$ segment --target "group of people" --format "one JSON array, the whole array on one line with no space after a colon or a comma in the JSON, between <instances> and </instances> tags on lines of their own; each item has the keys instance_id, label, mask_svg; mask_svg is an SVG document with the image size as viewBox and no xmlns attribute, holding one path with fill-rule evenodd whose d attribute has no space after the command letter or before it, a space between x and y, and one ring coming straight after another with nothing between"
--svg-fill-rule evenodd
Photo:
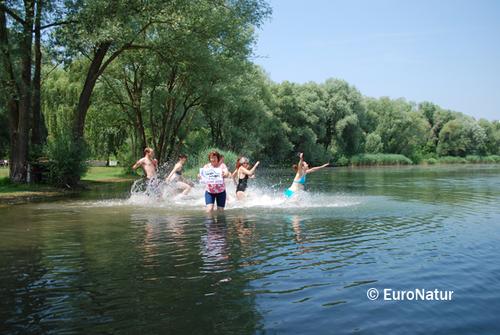
<instances>
[{"instance_id":1,"label":"group of people","mask_svg":"<svg viewBox=\"0 0 500 335\"><path fill-rule=\"evenodd\" d=\"M198 177L205 186L205 202L207 212L212 212L215 208L215 204L218 210L224 210L227 196L226 191L225 179L232 179L236 185L236 198L239 200L244 200L246 196L246 190L248 186L248 179L255 178L255 172L260 163L258 160L251 168L249 158L242 156L237 159L235 171L230 172L224 161L224 156L217 151L213 151L208 154L208 163L201 168ZM304 161L304 155L300 152L298 164L294 164L293 168L296 173L291 186L284 191L285 198L292 198L300 191L304 190L307 174L317 171L328 166L329 162L317 167L309 167L308 163ZM187 155L180 155L178 161L170 172L165 178L165 182L175 188L177 192L183 195L187 195L195 184L183 177L184 166L187 160ZM132 167L134 170L140 167L143 169L148 184L158 184L158 177L157 175L158 163L154 156L154 151L150 148L144 148L144 157L138 160Z\"/></svg>"}]
</instances>

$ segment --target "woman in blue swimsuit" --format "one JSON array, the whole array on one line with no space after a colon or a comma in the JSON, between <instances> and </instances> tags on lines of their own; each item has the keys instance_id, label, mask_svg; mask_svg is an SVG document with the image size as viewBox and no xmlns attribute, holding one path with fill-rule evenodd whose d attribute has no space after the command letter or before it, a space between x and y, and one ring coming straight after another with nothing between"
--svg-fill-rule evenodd
<instances>
[{"instance_id":1,"label":"woman in blue swimsuit","mask_svg":"<svg viewBox=\"0 0 500 335\"><path fill-rule=\"evenodd\" d=\"M300 159L298 164L292 166L296 172L296 174L291 186L286 190L284 191L284 195L288 198L290 198L299 191L304 191L304 186L306 182L306 175L309 173L314 172L328 166L329 163L316 167L309 168L308 163L304 161L303 157L303 153L299 154Z\"/></svg>"}]
</instances>

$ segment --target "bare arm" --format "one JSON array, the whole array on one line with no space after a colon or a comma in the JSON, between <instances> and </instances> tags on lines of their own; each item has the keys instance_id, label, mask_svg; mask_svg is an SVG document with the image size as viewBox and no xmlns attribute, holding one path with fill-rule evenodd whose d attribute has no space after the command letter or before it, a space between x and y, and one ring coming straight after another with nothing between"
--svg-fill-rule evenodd
<instances>
[{"instance_id":1,"label":"bare arm","mask_svg":"<svg viewBox=\"0 0 500 335\"><path fill-rule=\"evenodd\" d=\"M174 174L174 173L178 171L181 167L179 163L176 163L174 167L170 173L165 179L166 181L167 179L167 181L171 179L171 178Z\"/></svg>"},{"instance_id":2,"label":"bare arm","mask_svg":"<svg viewBox=\"0 0 500 335\"><path fill-rule=\"evenodd\" d=\"M256 169L260 163L258 160L255 165L249 170L243 167L241 167L241 172L246 175L250 175L248 176L254 175Z\"/></svg>"},{"instance_id":3,"label":"bare arm","mask_svg":"<svg viewBox=\"0 0 500 335\"><path fill-rule=\"evenodd\" d=\"M299 161L298 166L301 167L303 162L304 162L303 155L303 153L299 153L299 159L300 157Z\"/></svg>"},{"instance_id":4,"label":"bare arm","mask_svg":"<svg viewBox=\"0 0 500 335\"><path fill-rule=\"evenodd\" d=\"M320 166L311 168L307 170L306 169L306 173L309 173L317 171L330 165L328 164L330 163L325 163L327 164L324 164Z\"/></svg>"},{"instance_id":5,"label":"bare arm","mask_svg":"<svg viewBox=\"0 0 500 335\"><path fill-rule=\"evenodd\" d=\"M143 158L142 158L138 160L132 167L133 170L135 170L143 164Z\"/></svg>"}]
</instances>

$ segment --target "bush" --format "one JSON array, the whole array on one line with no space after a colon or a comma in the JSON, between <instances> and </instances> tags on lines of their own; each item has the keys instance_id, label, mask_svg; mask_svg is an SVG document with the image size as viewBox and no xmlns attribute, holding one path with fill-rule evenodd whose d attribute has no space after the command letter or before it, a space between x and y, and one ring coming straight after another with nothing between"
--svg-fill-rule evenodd
<instances>
[{"instance_id":1,"label":"bush","mask_svg":"<svg viewBox=\"0 0 500 335\"><path fill-rule=\"evenodd\" d=\"M494 155L486 156L468 155L465 159L470 163L496 163L500 162L500 156Z\"/></svg>"},{"instance_id":2,"label":"bush","mask_svg":"<svg viewBox=\"0 0 500 335\"><path fill-rule=\"evenodd\" d=\"M362 154L351 157L351 164L355 166L371 166L376 165L374 166L387 165L410 165L414 163L410 159L403 155L397 154Z\"/></svg>"},{"instance_id":3,"label":"bush","mask_svg":"<svg viewBox=\"0 0 500 335\"><path fill-rule=\"evenodd\" d=\"M423 164L434 165L438 163L438 160L435 158L427 158L429 159L425 159L421 162L423 162Z\"/></svg>"},{"instance_id":4,"label":"bush","mask_svg":"<svg viewBox=\"0 0 500 335\"><path fill-rule=\"evenodd\" d=\"M345 166L349 165L349 159L346 157L345 156L342 156L337 160L336 165L339 166Z\"/></svg>"},{"instance_id":5,"label":"bush","mask_svg":"<svg viewBox=\"0 0 500 335\"><path fill-rule=\"evenodd\" d=\"M117 158L120 163L120 165L123 169L123 173L126 174L134 174L132 167L137 160L143 157L142 153L136 154L138 153L135 153L130 142L130 140L127 140L123 146L119 149L117 156Z\"/></svg>"},{"instance_id":6,"label":"bush","mask_svg":"<svg viewBox=\"0 0 500 335\"><path fill-rule=\"evenodd\" d=\"M439 157L438 162L441 164L463 164L467 163L467 161L466 159L462 157L450 156Z\"/></svg>"},{"instance_id":7,"label":"bush","mask_svg":"<svg viewBox=\"0 0 500 335\"><path fill-rule=\"evenodd\" d=\"M86 163L87 153L86 147L84 143L76 143L71 136L61 134L55 138L49 139L46 148L46 155L48 159L48 182L53 185L58 186L73 186L77 184L80 179L80 177L84 175L88 168Z\"/></svg>"}]
</instances>

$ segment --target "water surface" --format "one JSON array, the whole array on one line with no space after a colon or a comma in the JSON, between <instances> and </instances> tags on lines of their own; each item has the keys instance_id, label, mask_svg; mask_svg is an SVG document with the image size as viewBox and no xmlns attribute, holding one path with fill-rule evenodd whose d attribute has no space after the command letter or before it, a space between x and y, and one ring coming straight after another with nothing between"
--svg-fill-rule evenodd
<instances>
[{"instance_id":1,"label":"water surface","mask_svg":"<svg viewBox=\"0 0 500 335\"><path fill-rule=\"evenodd\" d=\"M16 334L75 334L79 333L146 334L320 334L441 333L446 334L499 333L498 316L500 310L500 165L353 169L333 169L310 175L307 194L297 202L286 201L280 194L291 179L290 172L276 171L262 174L251 182L247 203L230 202L224 215L207 216L203 211L202 189L198 187L188 199L167 197L160 201L137 194L129 195L129 185L68 200L12 206L0 209L0 332ZM382 297L374 301L367 299L368 288L402 290L427 289L454 290L452 301L384 301Z\"/></svg>"}]
</instances>

